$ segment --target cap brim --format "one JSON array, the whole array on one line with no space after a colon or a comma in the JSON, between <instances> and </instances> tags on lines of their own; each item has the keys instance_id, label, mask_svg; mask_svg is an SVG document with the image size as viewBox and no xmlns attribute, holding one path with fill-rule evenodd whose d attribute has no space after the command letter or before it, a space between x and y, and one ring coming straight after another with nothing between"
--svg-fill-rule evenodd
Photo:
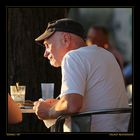
<instances>
[{"instance_id":1,"label":"cap brim","mask_svg":"<svg viewBox=\"0 0 140 140\"><path fill-rule=\"evenodd\" d=\"M45 32L34 40L37 42L41 42L45 39L51 36L54 32L55 31L49 32L45 31Z\"/></svg>"}]
</instances>

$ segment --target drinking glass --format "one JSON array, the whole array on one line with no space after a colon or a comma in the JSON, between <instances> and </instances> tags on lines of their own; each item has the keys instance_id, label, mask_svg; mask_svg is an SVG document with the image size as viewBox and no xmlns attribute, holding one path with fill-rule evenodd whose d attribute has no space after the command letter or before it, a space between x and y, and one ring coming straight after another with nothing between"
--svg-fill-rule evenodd
<instances>
[{"instance_id":1,"label":"drinking glass","mask_svg":"<svg viewBox=\"0 0 140 140\"><path fill-rule=\"evenodd\" d=\"M41 83L41 84L42 98L45 99L49 98L53 98L54 94L54 83Z\"/></svg>"},{"instance_id":2,"label":"drinking glass","mask_svg":"<svg viewBox=\"0 0 140 140\"><path fill-rule=\"evenodd\" d=\"M10 92L12 99L16 102L20 103L24 103L25 101L25 100L26 86L17 86L19 87L15 86L10 86Z\"/></svg>"}]
</instances>

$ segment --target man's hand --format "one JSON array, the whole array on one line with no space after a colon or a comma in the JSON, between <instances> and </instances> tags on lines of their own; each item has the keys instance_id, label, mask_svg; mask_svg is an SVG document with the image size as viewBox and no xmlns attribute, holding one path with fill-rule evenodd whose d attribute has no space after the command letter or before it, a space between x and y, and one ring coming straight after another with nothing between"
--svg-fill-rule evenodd
<instances>
[{"instance_id":1,"label":"man's hand","mask_svg":"<svg viewBox=\"0 0 140 140\"><path fill-rule=\"evenodd\" d=\"M59 100L53 99L46 99L48 100L39 99L39 100L34 102L34 105L33 110L35 110L35 113L39 119L43 120L49 118L48 110L49 112L49 109Z\"/></svg>"},{"instance_id":2,"label":"man's hand","mask_svg":"<svg viewBox=\"0 0 140 140\"><path fill-rule=\"evenodd\" d=\"M39 119L43 120L46 119L52 119L56 118L61 115L64 114L69 114L79 112L82 106L83 97L80 95L76 93L70 93L72 94L67 94L62 96L59 100L55 99L48 99L44 101L43 99L40 100L36 102L34 102L34 107L32 108L36 111L35 112Z\"/></svg>"},{"instance_id":3,"label":"man's hand","mask_svg":"<svg viewBox=\"0 0 140 140\"><path fill-rule=\"evenodd\" d=\"M52 106L59 100L51 98L49 99L47 99L44 101Z\"/></svg>"}]
</instances>

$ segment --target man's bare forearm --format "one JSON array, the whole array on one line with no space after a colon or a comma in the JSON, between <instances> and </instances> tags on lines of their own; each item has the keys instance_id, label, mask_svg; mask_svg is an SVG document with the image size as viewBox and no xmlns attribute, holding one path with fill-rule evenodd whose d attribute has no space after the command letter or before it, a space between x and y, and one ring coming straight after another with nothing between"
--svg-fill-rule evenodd
<instances>
[{"instance_id":1,"label":"man's bare forearm","mask_svg":"<svg viewBox=\"0 0 140 140\"><path fill-rule=\"evenodd\" d=\"M61 99L52 106L49 108L48 113L48 117L51 118L56 118L61 115L66 114L70 114L74 113L79 112L80 108L81 110L82 102L82 96L77 94L72 94L68 95L65 95L61 97Z\"/></svg>"},{"instance_id":2,"label":"man's bare forearm","mask_svg":"<svg viewBox=\"0 0 140 140\"><path fill-rule=\"evenodd\" d=\"M54 119L63 114L65 114L65 111L64 110L58 111L55 110L55 107L53 107L49 109L48 114L48 118L50 118Z\"/></svg>"},{"instance_id":3,"label":"man's bare forearm","mask_svg":"<svg viewBox=\"0 0 140 140\"><path fill-rule=\"evenodd\" d=\"M67 104L65 101L61 100L60 100L50 108L48 112L48 117L51 118L56 118L61 115L64 114L68 113L68 109Z\"/></svg>"}]
</instances>

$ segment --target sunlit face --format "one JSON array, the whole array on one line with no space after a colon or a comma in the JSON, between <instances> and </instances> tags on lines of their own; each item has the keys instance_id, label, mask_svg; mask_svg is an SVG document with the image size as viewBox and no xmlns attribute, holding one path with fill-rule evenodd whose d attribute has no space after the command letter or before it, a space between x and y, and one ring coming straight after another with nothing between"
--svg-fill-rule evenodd
<instances>
[{"instance_id":1,"label":"sunlit face","mask_svg":"<svg viewBox=\"0 0 140 140\"><path fill-rule=\"evenodd\" d=\"M61 35L60 37L59 32L58 34L57 32L53 34L49 39L45 39L44 42L45 48L44 57L49 59L50 60L50 64L55 67L57 67L61 66L61 62L63 57L63 53L64 49L62 44L61 41Z\"/></svg>"}]
</instances>

